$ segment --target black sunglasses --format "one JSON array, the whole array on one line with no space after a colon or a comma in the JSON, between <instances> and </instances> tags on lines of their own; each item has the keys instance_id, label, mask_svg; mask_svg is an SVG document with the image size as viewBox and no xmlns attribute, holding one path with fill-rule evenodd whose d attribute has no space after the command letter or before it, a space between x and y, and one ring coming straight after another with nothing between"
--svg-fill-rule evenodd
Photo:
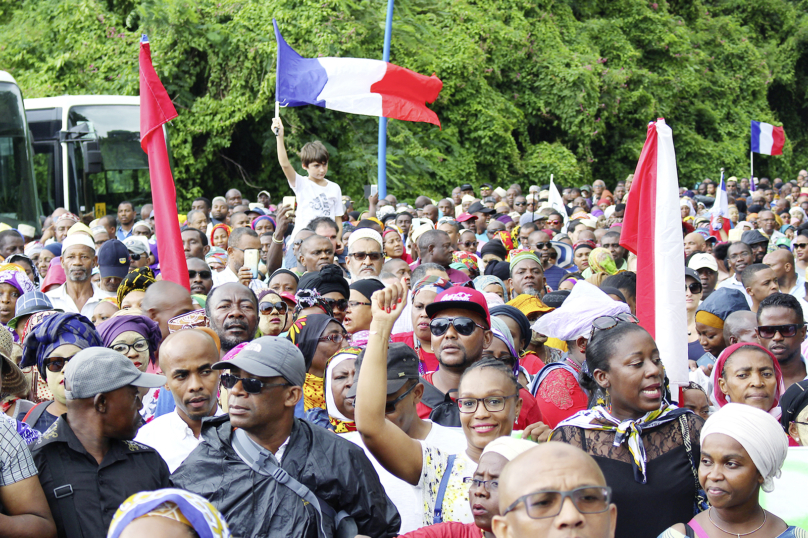
<instances>
[{"instance_id":1,"label":"black sunglasses","mask_svg":"<svg viewBox=\"0 0 808 538\"><path fill-rule=\"evenodd\" d=\"M289 383L265 383L257 379L251 378L241 378L231 374L223 374L220 378L222 385L229 390L235 387L236 384L240 381L245 392L252 394L259 394L263 388L265 388L293 386Z\"/></svg>"},{"instance_id":2,"label":"black sunglasses","mask_svg":"<svg viewBox=\"0 0 808 538\"><path fill-rule=\"evenodd\" d=\"M465 241L458 243L461 245L468 248L469 247L476 247L478 243L478 241Z\"/></svg>"},{"instance_id":3,"label":"black sunglasses","mask_svg":"<svg viewBox=\"0 0 808 538\"><path fill-rule=\"evenodd\" d=\"M323 301L331 307L332 309L343 310L347 309L348 305L347 299L343 299L323 298Z\"/></svg>"},{"instance_id":4,"label":"black sunglasses","mask_svg":"<svg viewBox=\"0 0 808 538\"><path fill-rule=\"evenodd\" d=\"M47 370L56 373L61 372L65 366L67 362L73 358L72 356L70 357L52 357L46 365Z\"/></svg>"},{"instance_id":5,"label":"black sunglasses","mask_svg":"<svg viewBox=\"0 0 808 538\"><path fill-rule=\"evenodd\" d=\"M194 279L198 276L202 278L203 279L211 279L212 275L212 272L203 270L203 271L188 270L189 276L190 279Z\"/></svg>"},{"instance_id":6,"label":"black sunglasses","mask_svg":"<svg viewBox=\"0 0 808 538\"><path fill-rule=\"evenodd\" d=\"M803 324L787 324L785 325L759 326L757 329L758 336L765 339L770 339L774 338L775 334L779 332L783 338L789 338L795 336L798 330L803 327Z\"/></svg>"},{"instance_id":7,"label":"black sunglasses","mask_svg":"<svg viewBox=\"0 0 808 538\"><path fill-rule=\"evenodd\" d=\"M386 402L385 409L385 414L390 414L395 412L396 406L401 401L415 389L418 383L414 383L412 386L399 396L390 402Z\"/></svg>"},{"instance_id":8,"label":"black sunglasses","mask_svg":"<svg viewBox=\"0 0 808 538\"><path fill-rule=\"evenodd\" d=\"M484 330L487 330L487 328L474 322L471 318L465 317L460 317L450 318L439 318L433 319L430 323L430 330L432 335L437 336L441 336L446 333L450 325L453 326L458 334L464 336L470 336L478 327Z\"/></svg>"},{"instance_id":9,"label":"black sunglasses","mask_svg":"<svg viewBox=\"0 0 808 538\"><path fill-rule=\"evenodd\" d=\"M279 314L284 315L288 312L288 304L282 301L280 301L276 303L268 302L261 302L259 305L259 311L262 315L266 315L270 314L275 309Z\"/></svg>"},{"instance_id":10,"label":"black sunglasses","mask_svg":"<svg viewBox=\"0 0 808 538\"><path fill-rule=\"evenodd\" d=\"M698 294L702 293L703 287L701 283L699 282L691 282L690 284L686 284L686 290L690 289L691 294Z\"/></svg>"},{"instance_id":11,"label":"black sunglasses","mask_svg":"<svg viewBox=\"0 0 808 538\"><path fill-rule=\"evenodd\" d=\"M139 261L141 258L142 257L141 254L132 253L130 250L129 255L131 260L135 261Z\"/></svg>"},{"instance_id":12,"label":"black sunglasses","mask_svg":"<svg viewBox=\"0 0 808 538\"><path fill-rule=\"evenodd\" d=\"M548 248L552 246L550 242L539 242L537 243L536 243L533 249L534 250L543 250L544 248Z\"/></svg>"},{"instance_id":13,"label":"black sunglasses","mask_svg":"<svg viewBox=\"0 0 808 538\"><path fill-rule=\"evenodd\" d=\"M358 252L349 254L356 260L360 262L364 261L368 256L372 262L379 261L382 257L382 252Z\"/></svg>"},{"instance_id":14,"label":"black sunglasses","mask_svg":"<svg viewBox=\"0 0 808 538\"><path fill-rule=\"evenodd\" d=\"M608 330L613 328L621 322L625 322L639 324L639 319L634 315L627 313L620 313L615 316L602 316L597 318L593 321L593 325L589 340L591 341L594 336L596 330Z\"/></svg>"}]
</instances>

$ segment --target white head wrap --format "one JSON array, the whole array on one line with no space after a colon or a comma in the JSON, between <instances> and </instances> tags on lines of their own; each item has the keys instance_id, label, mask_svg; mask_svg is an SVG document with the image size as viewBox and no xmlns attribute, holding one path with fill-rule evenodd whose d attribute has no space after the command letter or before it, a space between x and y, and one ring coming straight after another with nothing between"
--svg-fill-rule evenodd
<instances>
[{"instance_id":1,"label":"white head wrap","mask_svg":"<svg viewBox=\"0 0 808 538\"><path fill-rule=\"evenodd\" d=\"M491 452L496 453L511 461L521 454L537 446L537 444L533 442L508 436L503 436L491 441L483 450L482 455Z\"/></svg>"},{"instance_id":2,"label":"white head wrap","mask_svg":"<svg viewBox=\"0 0 808 538\"><path fill-rule=\"evenodd\" d=\"M77 245L87 246L95 252L96 248L95 244L92 238L87 235L83 233L75 233L70 235L69 235L63 240L62 245L62 251L63 255L69 247Z\"/></svg>"},{"instance_id":3,"label":"white head wrap","mask_svg":"<svg viewBox=\"0 0 808 538\"><path fill-rule=\"evenodd\" d=\"M630 313L630 309L626 303L613 300L598 287L586 281L579 281L573 288L570 294L561 306L555 310L543 316L533 324L531 328L540 334L566 341L575 340L580 337L588 338L591 332L593 321L602 316L614 316L620 313Z\"/></svg>"},{"instance_id":4,"label":"white head wrap","mask_svg":"<svg viewBox=\"0 0 808 538\"><path fill-rule=\"evenodd\" d=\"M700 439L702 448L705 440L711 434L724 434L734 439L744 447L758 470L764 478L762 490L770 493L774 488L773 478L779 478L788 452L788 441L781 425L772 415L752 406L738 403L728 403L708 418L701 430Z\"/></svg>"},{"instance_id":5,"label":"white head wrap","mask_svg":"<svg viewBox=\"0 0 808 538\"><path fill-rule=\"evenodd\" d=\"M692 202L690 198L688 197L682 197L680 200L680 206L687 206L689 209L689 216L694 217L696 216L696 212Z\"/></svg>"},{"instance_id":6,"label":"white head wrap","mask_svg":"<svg viewBox=\"0 0 808 538\"><path fill-rule=\"evenodd\" d=\"M358 354L347 352L338 352L329 362L325 373L324 382L324 389L326 404L326 409L329 416L344 422L354 422L354 420L345 417L337 408L333 394L332 385L332 378L334 369L342 362L349 359L354 360L358 359ZM355 378L354 382L358 381Z\"/></svg>"},{"instance_id":7,"label":"white head wrap","mask_svg":"<svg viewBox=\"0 0 808 538\"><path fill-rule=\"evenodd\" d=\"M382 237L379 233L374 230L370 228L359 228L352 232L348 240L348 248L350 252L354 243L361 239L371 239L375 241L383 248L383 241Z\"/></svg>"}]
</instances>

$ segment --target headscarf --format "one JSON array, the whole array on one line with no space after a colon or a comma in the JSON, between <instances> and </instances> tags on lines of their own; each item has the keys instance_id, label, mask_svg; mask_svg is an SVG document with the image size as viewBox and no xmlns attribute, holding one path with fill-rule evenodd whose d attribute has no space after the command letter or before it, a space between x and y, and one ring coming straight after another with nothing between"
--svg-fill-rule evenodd
<instances>
[{"instance_id":1,"label":"headscarf","mask_svg":"<svg viewBox=\"0 0 808 538\"><path fill-rule=\"evenodd\" d=\"M33 241L25 245L24 252L25 256L29 258L37 254L41 253L44 247L39 241Z\"/></svg>"},{"instance_id":2,"label":"headscarf","mask_svg":"<svg viewBox=\"0 0 808 538\"><path fill-rule=\"evenodd\" d=\"M327 316L333 317L333 311L330 305L326 302L324 300L318 291L314 289L298 289L294 296L294 301L296 305L294 312L294 317L297 317L298 315L303 309L313 307L320 307Z\"/></svg>"},{"instance_id":3,"label":"headscarf","mask_svg":"<svg viewBox=\"0 0 808 538\"><path fill-rule=\"evenodd\" d=\"M284 268L280 268L273 272L267 282L271 282L277 275L282 274L287 274L293 277L296 283L299 284L300 277L292 271Z\"/></svg>"},{"instance_id":4,"label":"headscarf","mask_svg":"<svg viewBox=\"0 0 808 538\"><path fill-rule=\"evenodd\" d=\"M689 211L689 215L688 216L692 217L696 217L696 212L692 202L689 198L685 196L680 199L680 207L683 206L687 206Z\"/></svg>"},{"instance_id":5,"label":"headscarf","mask_svg":"<svg viewBox=\"0 0 808 538\"><path fill-rule=\"evenodd\" d=\"M452 256L453 262L461 263L469 270L472 275L472 278L479 276L480 272L477 257L470 253L463 251L455 251Z\"/></svg>"},{"instance_id":6,"label":"headscarf","mask_svg":"<svg viewBox=\"0 0 808 538\"><path fill-rule=\"evenodd\" d=\"M698 309L695 316L695 321L702 324L712 327L723 331L724 321L731 313L737 311L749 311L750 309L743 293L736 289L727 287L717 289L710 294L701 304Z\"/></svg>"},{"instance_id":7,"label":"headscarf","mask_svg":"<svg viewBox=\"0 0 808 538\"><path fill-rule=\"evenodd\" d=\"M40 277L35 263L31 259L28 255L18 254L13 254L7 258L6 262L10 264L15 264L19 266L19 264L16 264L17 260L23 260L27 262L31 267L34 277L32 282L36 289L38 288L40 281ZM20 266L24 271L24 267Z\"/></svg>"},{"instance_id":8,"label":"headscarf","mask_svg":"<svg viewBox=\"0 0 808 538\"><path fill-rule=\"evenodd\" d=\"M486 287L492 284L498 285L502 288L503 292L503 297L507 300L509 296L507 289L503 281L499 278L495 276L491 275L485 275L477 277L473 281L476 290L483 292Z\"/></svg>"},{"instance_id":9,"label":"headscarf","mask_svg":"<svg viewBox=\"0 0 808 538\"><path fill-rule=\"evenodd\" d=\"M330 322L335 322L339 325L339 321L331 316L320 314L311 314L299 318L294 321L288 332L287 338L300 349L305 361L307 371L311 366L319 343L319 339Z\"/></svg>"},{"instance_id":10,"label":"headscarf","mask_svg":"<svg viewBox=\"0 0 808 538\"><path fill-rule=\"evenodd\" d=\"M507 304L518 309L526 316L537 312L544 313L552 312L554 309L544 304L538 297L528 294L521 294L512 299Z\"/></svg>"},{"instance_id":11,"label":"headscarf","mask_svg":"<svg viewBox=\"0 0 808 538\"><path fill-rule=\"evenodd\" d=\"M353 419L346 418L337 408L333 394L332 387L332 377L335 367L345 360L351 359L356 360L362 351L361 347L349 347L341 350L331 357L327 364L324 381L324 389L326 408L330 421L336 433L343 433L357 430ZM354 379L354 384L359 380Z\"/></svg>"},{"instance_id":12,"label":"headscarf","mask_svg":"<svg viewBox=\"0 0 808 538\"><path fill-rule=\"evenodd\" d=\"M370 301L373 294L377 291L384 289L384 285L380 280L373 278L369 278L355 281L350 285L350 289L357 291L366 297Z\"/></svg>"},{"instance_id":13,"label":"headscarf","mask_svg":"<svg viewBox=\"0 0 808 538\"><path fill-rule=\"evenodd\" d=\"M487 242L481 247L480 252L480 256L483 257L489 254L492 254L498 257L503 261L508 257L508 251L504 245L500 241L496 240L492 240Z\"/></svg>"},{"instance_id":14,"label":"headscarf","mask_svg":"<svg viewBox=\"0 0 808 538\"><path fill-rule=\"evenodd\" d=\"M153 271L148 267L140 267L129 272L119 285L117 292L117 305L119 309L122 308L122 302L126 295L133 291L145 291L156 281Z\"/></svg>"},{"instance_id":15,"label":"headscarf","mask_svg":"<svg viewBox=\"0 0 808 538\"><path fill-rule=\"evenodd\" d=\"M415 296L422 291L432 291L437 294L448 289L454 285L451 282L441 277L431 275L427 275L414 284L412 290L412 299L414 300Z\"/></svg>"},{"instance_id":16,"label":"headscarf","mask_svg":"<svg viewBox=\"0 0 808 538\"><path fill-rule=\"evenodd\" d=\"M61 243L50 243L52 244L45 245L42 249L48 251L54 255L54 257L61 257L62 247Z\"/></svg>"},{"instance_id":17,"label":"headscarf","mask_svg":"<svg viewBox=\"0 0 808 538\"><path fill-rule=\"evenodd\" d=\"M251 227L254 231L255 230L257 223L261 221L262 220L267 220L271 222L273 226L273 229L277 228L276 222L271 216L265 215L260 215L251 222Z\"/></svg>"},{"instance_id":18,"label":"headscarf","mask_svg":"<svg viewBox=\"0 0 808 538\"><path fill-rule=\"evenodd\" d=\"M498 305L491 308L489 310L493 322L494 316L504 315L514 320L519 326L522 339L522 349L527 348L531 339L532 331L528 320L524 313L515 307L507 304L505 305Z\"/></svg>"},{"instance_id":19,"label":"headscarf","mask_svg":"<svg viewBox=\"0 0 808 538\"><path fill-rule=\"evenodd\" d=\"M301 276L298 284L301 289L315 289L322 295L333 292L339 292L346 300L350 294L349 285L347 281L343 276L342 270L336 263L323 266L320 271L309 272Z\"/></svg>"},{"instance_id":20,"label":"headscarf","mask_svg":"<svg viewBox=\"0 0 808 538\"><path fill-rule=\"evenodd\" d=\"M21 266L11 263L6 263L4 264L0 264L0 284L3 283L9 284L15 287L21 295L36 290L36 287L28 277L24 270Z\"/></svg>"},{"instance_id":21,"label":"headscarf","mask_svg":"<svg viewBox=\"0 0 808 538\"><path fill-rule=\"evenodd\" d=\"M227 265L227 251L219 247L215 247L211 246L210 250L205 256L205 262L209 264L212 260L219 261L223 265Z\"/></svg>"},{"instance_id":22,"label":"headscarf","mask_svg":"<svg viewBox=\"0 0 808 538\"><path fill-rule=\"evenodd\" d=\"M589 267L593 274L600 273L606 273L610 275L617 274L618 270L610 251L602 247L597 247L590 252L588 257Z\"/></svg>"},{"instance_id":23,"label":"headscarf","mask_svg":"<svg viewBox=\"0 0 808 538\"><path fill-rule=\"evenodd\" d=\"M540 334L566 341L575 340L580 337L589 338L592 328L592 323L596 318L607 315L614 316L620 313L630 313L630 309L626 303L615 301L596 286L585 281L580 281L574 287L560 307L549 313L544 315L532 325L532 329Z\"/></svg>"},{"instance_id":24,"label":"headscarf","mask_svg":"<svg viewBox=\"0 0 808 538\"><path fill-rule=\"evenodd\" d=\"M533 250L526 249L512 250L509 256L510 258L510 262L509 267L510 271L513 271L517 264L525 260L532 260L541 266L541 262L539 258Z\"/></svg>"},{"instance_id":25,"label":"headscarf","mask_svg":"<svg viewBox=\"0 0 808 538\"><path fill-rule=\"evenodd\" d=\"M173 333L184 329L210 327L210 321L204 309L199 309L187 313L181 314L170 319L167 322L169 333Z\"/></svg>"},{"instance_id":26,"label":"headscarf","mask_svg":"<svg viewBox=\"0 0 808 538\"><path fill-rule=\"evenodd\" d=\"M509 252L517 248L518 243L511 234L510 232L506 231L499 231L496 235L500 240L503 245L507 250Z\"/></svg>"},{"instance_id":27,"label":"headscarf","mask_svg":"<svg viewBox=\"0 0 808 538\"><path fill-rule=\"evenodd\" d=\"M739 342L724 349L720 354L715 364L711 375L713 386L713 397L720 408L730 403L727 397L721 390L719 386L718 380L722 373L729 358L737 351L743 348L748 347L764 352L772 361L775 373L776 384L773 404L769 412L778 419L781 414L779 405L782 394L785 390L781 368L778 361L772 353L761 345L755 343Z\"/></svg>"},{"instance_id":28,"label":"headscarf","mask_svg":"<svg viewBox=\"0 0 808 538\"><path fill-rule=\"evenodd\" d=\"M156 364L156 353L162 340L162 334L158 323L143 315L120 315L112 317L100 324L97 328L102 340L104 347L111 347L114 340L122 333L128 331L133 331L142 335L149 342L149 359L152 364Z\"/></svg>"},{"instance_id":29,"label":"headscarf","mask_svg":"<svg viewBox=\"0 0 808 538\"><path fill-rule=\"evenodd\" d=\"M510 278L510 266L508 262L504 261L499 262L495 260L487 263L484 271L484 275L490 275L495 276L504 281Z\"/></svg>"},{"instance_id":30,"label":"headscarf","mask_svg":"<svg viewBox=\"0 0 808 538\"><path fill-rule=\"evenodd\" d=\"M804 408L808 406L808 380L804 380L793 384L786 390L781 399L781 407L782 411L781 420L781 424L787 432L791 422L796 420Z\"/></svg>"},{"instance_id":31,"label":"headscarf","mask_svg":"<svg viewBox=\"0 0 808 538\"><path fill-rule=\"evenodd\" d=\"M788 442L781 426L771 415L755 407L737 403L729 403L710 416L704 424L700 433L700 441L702 448L706 438L712 434L725 434L740 443L749 455L764 480L761 489L766 493L774 490L774 478L780 478L781 469L788 453Z\"/></svg>"},{"instance_id":32,"label":"headscarf","mask_svg":"<svg viewBox=\"0 0 808 538\"><path fill-rule=\"evenodd\" d=\"M481 456L492 452L503 456L506 460L511 461L521 454L537 446L536 443L523 439L519 439L508 436L502 436L488 443L482 452Z\"/></svg>"},{"instance_id":33,"label":"headscarf","mask_svg":"<svg viewBox=\"0 0 808 538\"><path fill-rule=\"evenodd\" d=\"M184 490L169 488L137 493L127 498L120 506L114 516L107 534L107 538L118 538L131 522L141 517L163 517L177 521L191 528L201 538L231 538L229 528L223 516L214 506L201 496Z\"/></svg>"},{"instance_id":34,"label":"headscarf","mask_svg":"<svg viewBox=\"0 0 808 538\"><path fill-rule=\"evenodd\" d=\"M214 243L214 235L217 229L223 229L226 231L228 238L231 233L232 228L226 224L221 223L212 227L209 238L210 240L210 246L213 247ZM220 248L222 247L217 247Z\"/></svg>"},{"instance_id":35,"label":"headscarf","mask_svg":"<svg viewBox=\"0 0 808 538\"><path fill-rule=\"evenodd\" d=\"M515 349L512 335L506 323L502 320L493 316L491 319L491 329L494 337L505 343L511 355L515 358L514 369L514 376L517 376L519 372L519 356Z\"/></svg>"},{"instance_id":36,"label":"headscarf","mask_svg":"<svg viewBox=\"0 0 808 538\"><path fill-rule=\"evenodd\" d=\"M41 291L46 292L53 286L60 286L66 282L66 275L64 269L61 265L61 257L55 257L50 261L47 273L45 278L41 285Z\"/></svg>"},{"instance_id":37,"label":"headscarf","mask_svg":"<svg viewBox=\"0 0 808 538\"><path fill-rule=\"evenodd\" d=\"M60 313L46 317L27 334L24 341L23 355L20 365L22 369L36 364L43 380L47 380L47 370L44 365L44 360L59 346L71 344L83 349L90 347L103 346L102 339L89 319L79 314L71 313Z\"/></svg>"}]
</instances>

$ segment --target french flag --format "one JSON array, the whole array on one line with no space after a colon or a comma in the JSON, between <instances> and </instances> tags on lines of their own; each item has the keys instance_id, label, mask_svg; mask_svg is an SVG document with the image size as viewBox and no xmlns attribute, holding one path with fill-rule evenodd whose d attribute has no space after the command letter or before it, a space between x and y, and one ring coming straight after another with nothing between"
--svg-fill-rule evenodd
<instances>
[{"instance_id":1,"label":"french flag","mask_svg":"<svg viewBox=\"0 0 808 538\"><path fill-rule=\"evenodd\" d=\"M751 151L755 153L770 155L781 155L783 151L785 136L783 127L778 127L764 122L751 121Z\"/></svg>"},{"instance_id":2,"label":"french flag","mask_svg":"<svg viewBox=\"0 0 808 538\"><path fill-rule=\"evenodd\" d=\"M720 241L726 241L726 235L732 227L729 216L728 205L728 199L724 177L722 171L720 184L717 190L715 201L710 211L711 215L711 222L710 235L717 238ZM722 226L716 230L714 223L718 216L722 217ZM725 234L722 238L720 230L724 230Z\"/></svg>"},{"instance_id":3,"label":"french flag","mask_svg":"<svg viewBox=\"0 0 808 538\"><path fill-rule=\"evenodd\" d=\"M442 81L434 75L428 77L390 63L371 59L326 57L318 58L303 58L285 42L280 33L277 23L273 18L273 22L278 48L277 57L276 100L282 106L314 105L344 112L441 125L437 115L424 104L436 101L442 87Z\"/></svg>"},{"instance_id":4,"label":"french flag","mask_svg":"<svg viewBox=\"0 0 808 538\"><path fill-rule=\"evenodd\" d=\"M654 337L667 374L672 385L683 385L688 383L687 342L687 323L684 290L685 279L682 255L684 248L683 242L676 161L671 128L661 119L648 125L647 137L638 162L625 211L620 244L637 255L636 314L642 326Z\"/></svg>"}]
</instances>

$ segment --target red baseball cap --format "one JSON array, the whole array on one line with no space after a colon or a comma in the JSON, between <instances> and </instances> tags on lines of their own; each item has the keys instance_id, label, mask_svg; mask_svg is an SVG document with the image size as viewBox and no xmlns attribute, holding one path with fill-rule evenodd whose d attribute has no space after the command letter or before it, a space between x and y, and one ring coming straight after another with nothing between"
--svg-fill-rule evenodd
<instances>
[{"instance_id":1,"label":"red baseball cap","mask_svg":"<svg viewBox=\"0 0 808 538\"><path fill-rule=\"evenodd\" d=\"M477 217L467 212L463 212L465 213L460 213L462 214L456 218L457 222L464 222L473 219L477 219Z\"/></svg>"},{"instance_id":2,"label":"red baseball cap","mask_svg":"<svg viewBox=\"0 0 808 538\"><path fill-rule=\"evenodd\" d=\"M437 295L433 303L426 306L426 312L431 320L440 312L447 309L464 309L473 311L481 315L490 329L491 321L487 303L484 296L481 292L471 288L462 286L453 286Z\"/></svg>"}]
</instances>

